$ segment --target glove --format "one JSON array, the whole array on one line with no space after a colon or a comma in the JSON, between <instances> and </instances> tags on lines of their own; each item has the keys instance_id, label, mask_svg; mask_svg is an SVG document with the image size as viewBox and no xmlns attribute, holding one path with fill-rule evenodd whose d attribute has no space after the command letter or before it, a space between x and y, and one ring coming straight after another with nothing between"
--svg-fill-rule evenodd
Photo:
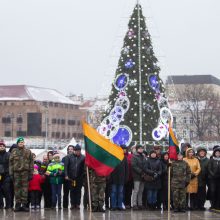
<instances>
[{"instance_id":1,"label":"glove","mask_svg":"<svg viewBox=\"0 0 220 220\"><path fill-rule=\"evenodd\" d=\"M156 173L155 172L153 176L155 180L156 179L158 178L158 174Z\"/></svg>"},{"instance_id":2,"label":"glove","mask_svg":"<svg viewBox=\"0 0 220 220\"><path fill-rule=\"evenodd\" d=\"M167 165L167 167L171 167L172 163L170 161Z\"/></svg>"},{"instance_id":3,"label":"glove","mask_svg":"<svg viewBox=\"0 0 220 220\"><path fill-rule=\"evenodd\" d=\"M28 177L28 181L31 181L33 177L33 175L29 175Z\"/></svg>"},{"instance_id":4,"label":"glove","mask_svg":"<svg viewBox=\"0 0 220 220\"><path fill-rule=\"evenodd\" d=\"M196 177L196 176L193 172L191 175L191 180Z\"/></svg>"}]
</instances>

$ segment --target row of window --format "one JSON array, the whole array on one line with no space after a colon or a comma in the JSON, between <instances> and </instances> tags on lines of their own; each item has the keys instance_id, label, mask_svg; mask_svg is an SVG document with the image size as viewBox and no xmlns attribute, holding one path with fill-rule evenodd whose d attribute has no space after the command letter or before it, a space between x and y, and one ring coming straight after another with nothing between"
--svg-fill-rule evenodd
<instances>
[{"instance_id":1,"label":"row of window","mask_svg":"<svg viewBox=\"0 0 220 220\"><path fill-rule=\"evenodd\" d=\"M66 120L64 119L59 119L53 118L52 120L52 124L60 124L65 125L66 124ZM78 127L80 125L80 121L78 120L69 120L68 119L67 124L71 126L77 125Z\"/></svg>"},{"instance_id":2,"label":"row of window","mask_svg":"<svg viewBox=\"0 0 220 220\"><path fill-rule=\"evenodd\" d=\"M10 124L13 118L11 117L3 117L2 119L2 123L5 124ZM16 120L18 124L24 123L23 122L23 118L21 117L17 117Z\"/></svg>"},{"instance_id":3,"label":"row of window","mask_svg":"<svg viewBox=\"0 0 220 220\"><path fill-rule=\"evenodd\" d=\"M43 106L48 108L49 107L59 107L69 109L79 109L79 106L78 105L66 104L60 103L46 102L42 102L42 104Z\"/></svg>"},{"instance_id":4,"label":"row of window","mask_svg":"<svg viewBox=\"0 0 220 220\"><path fill-rule=\"evenodd\" d=\"M194 138L195 137L195 133L196 132L192 131L183 130L183 138L187 137ZM208 136L208 137L212 137L213 136L213 132L210 130L207 132Z\"/></svg>"},{"instance_id":5,"label":"row of window","mask_svg":"<svg viewBox=\"0 0 220 220\"><path fill-rule=\"evenodd\" d=\"M73 133L67 132L69 133L61 132L52 132L51 135L52 138L59 138L66 139L66 138L68 139L73 137L76 138L81 139L83 138L83 134L81 133ZM27 132L25 131L17 131L16 134L18 136L25 136L23 137L27 136ZM5 137L11 137L12 135L11 131L5 131ZM46 137L46 132L42 132L41 136ZM48 135L49 137L49 134Z\"/></svg>"},{"instance_id":6,"label":"row of window","mask_svg":"<svg viewBox=\"0 0 220 220\"><path fill-rule=\"evenodd\" d=\"M43 105L45 107L59 107L69 109L79 109L79 106L78 105L66 104L60 103L46 102L42 102L41 105ZM13 106L16 104L13 102L3 101L5 102L0 102L0 106L4 106L2 105L6 106L8 105ZM21 103L25 106L26 104L25 102Z\"/></svg>"}]
</instances>

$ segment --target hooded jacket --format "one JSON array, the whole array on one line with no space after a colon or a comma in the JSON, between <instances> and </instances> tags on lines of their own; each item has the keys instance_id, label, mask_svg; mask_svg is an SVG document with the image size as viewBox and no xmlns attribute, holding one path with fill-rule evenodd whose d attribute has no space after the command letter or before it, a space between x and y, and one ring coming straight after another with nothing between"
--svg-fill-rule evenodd
<instances>
[{"instance_id":1,"label":"hooded jacket","mask_svg":"<svg viewBox=\"0 0 220 220\"><path fill-rule=\"evenodd\" d=\"M201 171L201 169L199 161L195 156L192 156L192 158L189 158L189 151L194 149L190 148L188 148L186 151L186 158L182 159L187 162L190 167L191 171L191 179L189 185L187 187L187 193L197 193L198 189L198 176Z\"/></svg>"}]
</instances>

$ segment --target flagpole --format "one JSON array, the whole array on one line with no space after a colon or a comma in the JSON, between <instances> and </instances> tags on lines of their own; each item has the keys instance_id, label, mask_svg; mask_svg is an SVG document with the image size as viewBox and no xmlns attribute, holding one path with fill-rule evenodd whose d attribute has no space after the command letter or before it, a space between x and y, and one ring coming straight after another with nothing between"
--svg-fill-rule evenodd
<instances>
[{"instance_id":1,"label":"flagpole","mask_svg":"<svg viewBox=\"0 0 220 220\"><path fill-rule=\"evenodd\" d=\"M170 211L171 197L171 172L170 159L169 159L168 174L168 220L170 219Z\"/></svg>"},{"instance_id":2,"label":"flagpole","mask_svg":"<svg viewBox=\"0 0 220 220\"><path fill-rule=\"evenodd\" d=\"M87 180L88 188L88 192L89 206L89 211L92 212L91 199L90 183L89 172L88 166L86 166Z\"/></svg>"}]
</instances>

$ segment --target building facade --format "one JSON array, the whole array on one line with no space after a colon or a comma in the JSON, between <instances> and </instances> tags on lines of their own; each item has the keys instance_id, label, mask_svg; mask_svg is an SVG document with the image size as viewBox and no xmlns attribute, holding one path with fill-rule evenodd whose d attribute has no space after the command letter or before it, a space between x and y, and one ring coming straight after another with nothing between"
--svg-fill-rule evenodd
<instances>
[{"instance_id":1,"label":"building facade","mask_svg":"<svg viewBox=\"0 0 220 220\"><path fill-rule=\"evenodd\" d=\"M211 88L215 94L220 95L220 80L212 75L177 75L173 76L168 76L166 83L166 92L169 99L169 103L171 111L173 115L173 126L176 130L180 140L182 138L189 142L193 142L202 140L205 141L220 141L220 137L217 130L217 126L213 122L220 119L214 117L213 115L220 115L220 108L213 108L207 105L208 101L199 97L198 94L198 100L191 100L188 97L180 96L184 93L182 93L186 87L191 88L202 87ZM202 132L202 136L201 134L199 138L199 132ZM185 100L188 98L189 100Z\"/></svg>"},{"instance_id":2,"label":"building facade","mask_svg":"<svg viewBox=\"0 0 220 220\"><path fill-rule=\"evenodd\" d=\"M13 85L11 86L0 86L0 136L6 138L11 138L13 139L19 136L30 137L43 137L49 139L70 139L73 137L77 139L81 139L83 138L81 122L83 116L83 112L79 109L80 105L66 97L57 91L53 89L42 88L24 85Z\"/></svg>"}]
</instances>

